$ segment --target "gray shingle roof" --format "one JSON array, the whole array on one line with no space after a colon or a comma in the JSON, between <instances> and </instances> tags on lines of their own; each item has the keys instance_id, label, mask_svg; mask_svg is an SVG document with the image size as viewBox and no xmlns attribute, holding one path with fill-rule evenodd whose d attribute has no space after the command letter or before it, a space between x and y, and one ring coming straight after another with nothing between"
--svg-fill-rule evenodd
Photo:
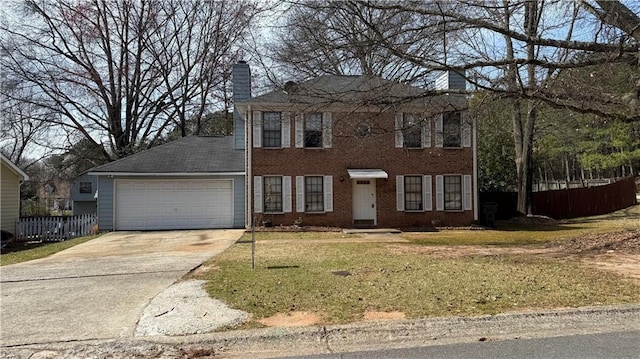
<instances>
[{"instance_id":1,"label":"gray shingle roof","mask_svg":"<svg viewBox=\"0 0 640 359\"><path fill-rule=\"evenodd\" d=\"M135 154L130 156L95 168L88 172L93 173L209 173L232 172L244 172L244 151L234 149L233 136L217 137L188 136Z\"/></svg>"},{"instance_id":2,"label":"gray shingle roof","mask_svg":"<svg viewBox=\"0 0 640 359\"><path fill-rule=\"evenodd\" d=\"M464 96L435 95L424 89L384 79L374 76L351 76L325 75L298 83L293 83L285 90L278 90L244 101L240 101L236 104L242 108L252 104L268 105L273 104L298 104L319 105L332 104L377 105L406 104L410 103L414 105L438 105L442 106L451 103L465 104Z\"/></svg>"}]
</instances>

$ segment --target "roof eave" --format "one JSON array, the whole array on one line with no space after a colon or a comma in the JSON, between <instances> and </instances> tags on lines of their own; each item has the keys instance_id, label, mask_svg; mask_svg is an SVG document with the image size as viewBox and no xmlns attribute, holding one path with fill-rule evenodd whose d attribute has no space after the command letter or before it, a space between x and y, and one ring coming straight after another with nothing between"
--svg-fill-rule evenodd
<instances>
[{"instance_id":1,"label":"roof eave","mask_svg":"<svg viewBox=\"0 0 640 359\"><path fill-rule=\"evenodd\" d=\"M0 157L1 157L3 162L5 162L8 167L21 178L22 181L27 181L29 180L29 176L16 165L5 156L4 155L0 153Z\"/></svg>"},{"instance_id":2,"label":"roof eave","mask_svg":"<svg viewBox=\"0 0 640 359\"><path fill-rule=\"evenodd\" d=\"M121 172L111 171L109 172L88 172L88 175L96 176L127 177L185 177L208 176L245 176L245 171L225 172L172 172L168 173L156 172Z\"/></svg>"}]
</instances>

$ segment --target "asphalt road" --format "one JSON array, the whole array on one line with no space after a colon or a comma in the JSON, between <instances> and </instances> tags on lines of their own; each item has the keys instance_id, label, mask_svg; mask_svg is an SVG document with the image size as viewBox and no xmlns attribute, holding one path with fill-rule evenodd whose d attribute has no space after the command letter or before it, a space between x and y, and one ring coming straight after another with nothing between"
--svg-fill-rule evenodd
<instances>
[{"instance_id":1,"label":"asphalt road","mask_svg":"<svg viewBox=\"0 0 640 359\"><path fill-rule=\"evenodd\" d=\"M636 359L640 357L640 331L625 331L619 332L593 334L518 340L488 341L471 343L397 349L316 355L289 357L285 358L290 359L400 359L445 358L449 359L460 358L477 358L510 359L514 358L529 359L553 359L600 358L614 359L631 358Z\"/></svg>"},{"instance_id":2,"label":"asphalt road","mask_svg":"<svg viewBox=\"0 0 640 359\"><path fill-rule=\"evenodd\" d=\"M113 232L43 259L0 267L0 286L1 300L0 313L2 346L9 347L31 344L65 342L100 339L125 338L134 336L137 324L145 307L160 293L204 261L223 251L242 235L242 230L203 230L195 231L137 232Z\"/></svg>"}]
</instances>

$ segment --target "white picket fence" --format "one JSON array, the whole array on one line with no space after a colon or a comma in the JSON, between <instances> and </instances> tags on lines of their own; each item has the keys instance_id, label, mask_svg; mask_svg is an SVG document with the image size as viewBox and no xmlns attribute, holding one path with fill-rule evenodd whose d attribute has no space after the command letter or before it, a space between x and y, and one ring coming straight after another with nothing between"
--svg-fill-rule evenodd
<instances>
[{"instance_id":1,"label":"white picket fence","mask_svg":"<svg viewBox=\"0 0 640 359\"><path fill-rule=\"evenodd\" d=\"M47 242L62 241L73 238L80 237L92 234L94 228L97 224L97 216L94 214L84 214L86 215L70 216L32 217L18 218L16 225L16 241L42 241Z\"/></svg>"}]
</instances>

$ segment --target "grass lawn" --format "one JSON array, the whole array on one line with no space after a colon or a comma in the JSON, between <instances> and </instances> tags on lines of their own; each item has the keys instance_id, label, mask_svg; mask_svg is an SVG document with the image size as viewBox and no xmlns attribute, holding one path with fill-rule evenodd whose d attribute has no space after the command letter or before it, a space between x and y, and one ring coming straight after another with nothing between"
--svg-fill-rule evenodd
<instances>
[{"instance_id":1,"label":"grass lawn","mask_svg":"<svg viewBox=\"0 0 640 359\"><path fill-rule=\"evenodd\" d=\"M467 230L448 230L436 232L425 232L403 233L402 237L419 244L430 245L500 245L507 246L537 244L548 242L574 238L588 234L597 233L605 233L623 230L631 230L640 231L640 204L606 215L560 221L552 225L534 225L528 224L517 225L510 221L498 222L496 230L480 230L471 232Z\"/></svg>"},{"instance_id":2,"label":"grass lawn","mask_svg":"<svg viewBox=\"0 0 640 359\"><path fill-rule=\"evenodd\" d=\"M89 236L81 237L59 242L27 243L12 243L0 253L0 266L13 264L28 261L45 257L98 237L100 235L91 235Z\"/></svg>"},{"instance_id":3,"label":"grass lawn","mask_svg":"<svg viewBox=\"0 0 640 359\"><path fill-rule=\"evenodd\" d=\"M621 230L626 219L624 214L570 221L551 231L541 231L534 228L510 228L504 231L447 231L415 234L429 238L434 235L439 236L439 241L410 238L408 243L341 243L341 233L333 233L336 243L315 240L329 237L306 233L286 233L287 242L263 240L274 239L279 235L272 233L258 233L256 269L251 269L251 244L242 240L207 264L213 269L197 276L208 281L207 289L211 296L222 300L232 307L253 313L253 321L281 313L301 311L319 314L324 324L343 323L361 320L367 311L401 311L409 318L454 315L480 315L515 310L616 304L640 302L640 290L634 283L614 274L593 269L576 262L548 257L520 255L469 256L458 258L439 258L417 250L431 243L441 244L452 237L454 243L473 244L497 243L515 245L571 238L584 233ZM639 212L637 206L631 209L636 216Z\"/></svg>"}]
</instances>

